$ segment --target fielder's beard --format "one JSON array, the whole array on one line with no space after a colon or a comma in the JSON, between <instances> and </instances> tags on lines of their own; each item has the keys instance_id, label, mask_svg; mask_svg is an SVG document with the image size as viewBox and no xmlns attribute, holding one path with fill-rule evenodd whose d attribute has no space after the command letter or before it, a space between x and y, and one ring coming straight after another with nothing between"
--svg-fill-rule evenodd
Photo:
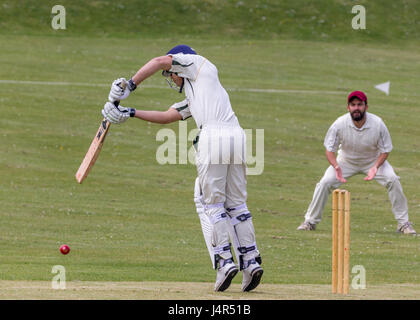
<instances>
[{"instance_id":1,"label":"fielder's beard","mask_svg":"<svg viewBox=\"0 0 420 320\"><path fill-rule=\"evenodd\" d=\"M365 114L365 112L359 111L355 111L351 113L351 116L354 121L360 121L364 118ZM356 116L355 113L359 113L360 114Z\"/></svg>"}]
</instances>

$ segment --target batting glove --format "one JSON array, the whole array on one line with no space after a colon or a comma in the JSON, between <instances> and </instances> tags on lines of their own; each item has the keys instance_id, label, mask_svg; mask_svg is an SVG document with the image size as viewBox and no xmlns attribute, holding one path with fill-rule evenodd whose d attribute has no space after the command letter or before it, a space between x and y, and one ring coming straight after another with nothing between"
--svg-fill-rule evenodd
<instances>
[{"instance_id":1,"label":"batting glove","mask_svg":"<svg viewBox=\"0 0 420 320\"><path fill-rule=\"evenodd\" d=\"M129 96L129 94L137 88L137 86L131 79L128 81L124 78L119 78L112 83L111 89L108 97L109 101L113 102L125 99Z\"/></svg>"},{"instance_id":2,"label":"batting glove","mask_svg":"<svg viewBox=\"0 0 420 320\"><path fill-rule=\"evenodd\" d=\"M132 108L128 108L118 105L117 107L114 103L108 102L106 102L103 109L102 110L102 114L106 120L107 120L112 123L117 124L125 122L129 117L134 117L136 109Z\"/></svg>"}]
</instances>

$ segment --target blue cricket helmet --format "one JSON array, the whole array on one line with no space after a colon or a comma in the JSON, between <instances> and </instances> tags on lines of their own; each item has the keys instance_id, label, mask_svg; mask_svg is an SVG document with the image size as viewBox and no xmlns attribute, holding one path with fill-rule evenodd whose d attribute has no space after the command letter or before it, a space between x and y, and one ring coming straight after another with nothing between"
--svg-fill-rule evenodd
<instances>
[{"instance_id":1,"label":"blue cricket helmet","mask_svg":"<svg viewBox=\"0 0 420 320\"><path fill-rule=\"evenodd\" d=\"M180 53L185 54L192 54L196 55L197 54L195 50L189 46L187 45L178 45L174 47L167 52L166 55L176 54ZM169 72L165 70L161 72L163 76L168 77L170 76L170 72Z\"/></svg>"},{"instance_id":2,"label":"blue cricket helmet","mask_svg":"<svg viewBox=\"0 0 420 320\"><path fill-rule=\"evenodd\" d=\"M187 54L197 54L195 50L189 46L187 45L177 45L167 52L167 55L172 54L176 54L180 53Z\"/></svg>"},{"instance_id":3,"label":"blue cricket helmet","mask_svg":"<svg viewBox=\"0 0 420 320\"><path fill-rule=\"evenodd\" d=\"M179 53L186 54L190 54L197 55L196 51L189 46L187 45L177 45L168 51L166 55L179 54ZM170 87L176 90L180 93L182 92L184 85L184 79L182 79L182 84L179 90L173 84L173 80L168 80L167 78L166 82L167 81ZM162 74L165 77L169 77L171 73L171 72L164 70L163 69Z\"/></svg>"}]
</instances>

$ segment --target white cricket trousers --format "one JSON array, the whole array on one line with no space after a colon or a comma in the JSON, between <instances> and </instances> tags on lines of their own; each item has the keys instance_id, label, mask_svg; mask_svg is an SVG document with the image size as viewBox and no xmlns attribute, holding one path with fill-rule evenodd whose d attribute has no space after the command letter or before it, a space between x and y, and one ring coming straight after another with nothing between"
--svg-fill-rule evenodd
<instances>
[{"instance_id":1,"label":"white cricket trousers","mask_svg":"<svg viewBox=\"0 0 420 320\"><path fill-rule=\"evenodd\" d=\"M246 163L245 155L246 139L245 133L240 126L227 123L205 124L200 132L196 155L196 162L199 182L201 190L201 200L203 204L205 213L210 219L212 226L212 244L216 253L224 259L231 258L231 253L229 247L229 236L230 220L240 216L247 220L236 221L236 228L241 247L245 248L247 258L258 255L255 240L255 233L251 217L246 205L247 196Z\"/></svg>"},{"instance_id":2,"label":"white cricket trousers","mask_svg":"<svg viewBox=\"0 0 420 320\"><path fill-rule=\"evenodd\" d=\"M198 176L203 195L203 202L208 205L223 203L226 207L234 207L245 203L247 198L246 185L246 162L245 155L246 137L242 128L238 125L222 124L217 123L204 125L200 132L199 137L198 146L196 152L196 161Z\"/></svg>"},{"instance_id":3,"label":"white cricket trousers","mask_svg":"<svg viewBox=\"0 0 420 320\"><path fill-rule=\"evenodd\" d=\"M392 211L396 220L401 224L408 222L408 211L407 200L403 192L403 190L399 180L400 178L395 173L388 161L385 161L379 168L374 179L387 189L389 198L392 206ZM335 174L335 170L331 165L326 171L322 178L316 186L312 200L305 215L305 221L315 225L320 222L322 217L322 213L328 199L329 194L335 189L339 187L342 183L337 180ZM374 165L374 162L364 166L359 166L353 165L338 157L337 161L342 170L344 179L348 179L354 175L362 173L366 175L371 167Z\"/></svg>"}]
</instances>

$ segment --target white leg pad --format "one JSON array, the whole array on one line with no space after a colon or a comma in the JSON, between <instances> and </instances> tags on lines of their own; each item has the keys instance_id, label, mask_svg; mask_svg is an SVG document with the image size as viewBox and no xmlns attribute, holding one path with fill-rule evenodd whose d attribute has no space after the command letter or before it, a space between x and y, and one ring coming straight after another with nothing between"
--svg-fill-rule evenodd
<instances>
[{"instance_id":1,"label":"white leg pad","mask_svg":"<svg viewBox=\"0 0 420 320\"><path fill-rule=\"evenodd\" d=\"M242 267L245 260L256 258L260 256L255 239L255 232L252 221L252 217L245 204L243 205L227 209L227 226L230 240L233 245L237 263ZM216 254L220 255L224 258L227 258L228 250L218 250L222 247L225 247L229 244L219 245L217 248L214 243L215 232L214 227L215 224L224 222L225 214L221 213L211 216L211 218L205 213L205 205L202 200L200 187L198 177L195 184L194 200L202 229L204 238L211 260L212 266L215 266L215 258Z\"/></svg>"},{"instance_id":2,"label":"white leg pad","mask_svg":"<svg viewBox=\"0 0 420 320\"><path fill-rule=\"evenodd\" d=\"M213 225L211 222L209 217L205 214L204 205L202 201L201 190L199 183L199 178L197 178L195 182L194 201L196 206L196 210L198 214L204 238L211 260L212 266L216 265L215 264L215 255L212 243Z\"/></svg>"},{"instance_id":3,"label":"white leg pad","mask_svg":"<svg viewBox=\"0 0 420 320\"><path fill-rule=\"evenodd\" d=\"M241 205L233 208L227 208L228 214L230 218L230 236L234 247L234 251L241 270L242 270L244 266L244 262L251 259L256 258L261 261L259 252L256 243L254 226L253 226L251 213L248 210L246 204Z\"/></svg>"}]
</instances>

